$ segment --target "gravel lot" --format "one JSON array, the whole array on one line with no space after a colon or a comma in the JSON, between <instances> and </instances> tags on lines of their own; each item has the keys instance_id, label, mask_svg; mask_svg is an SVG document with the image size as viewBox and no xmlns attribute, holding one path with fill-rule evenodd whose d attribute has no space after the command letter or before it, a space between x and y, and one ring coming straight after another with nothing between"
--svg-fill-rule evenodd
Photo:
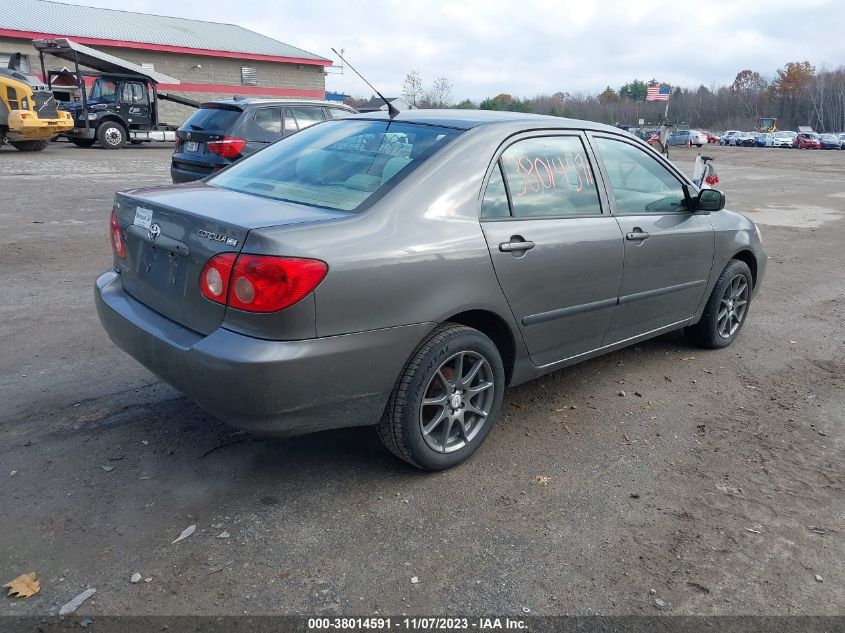
<instances>
[{"instance_id":1,"label":"gravel lot","mask_svg":"<svg viewBox=\"0 0 845 633\"><path fill-rule=\"evenodd\" d=\"M169 147L141 146L114 152L56 144L39 155L0 149L0 286L0 534L0 583L34 570L43 583L40 594L27 600L0 597L0 614L50 614L88 586L98 590L77 614L407 613L588 614L654 614L658 598L676 614L845 614L845 329L845 152L707 147L718 167L729 206L760 222L770 261L765 285L736 344L723 351L691 348L680 335L669 335L568 369L507 392L500 421L472 461L449 472L424 475L383 451L373 430L365 427L281 441L250 438L212 418L114 347L99 326L92 301L94 277L111 266L106 220L117 189L168 181ZM696 149L672 148L672 159L691 171ZM190 524L196 533L171 545ZM150 582L129 583L134 571Z\"/></svg>"}]
</instances>

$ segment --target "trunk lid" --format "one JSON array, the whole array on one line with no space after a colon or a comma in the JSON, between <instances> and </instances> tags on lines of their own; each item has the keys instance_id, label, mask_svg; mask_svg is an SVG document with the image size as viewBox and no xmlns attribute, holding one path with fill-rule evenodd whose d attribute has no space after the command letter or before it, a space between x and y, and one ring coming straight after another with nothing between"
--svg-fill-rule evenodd
<instances>
[{"instance_id":1,"label":"trunk lid","mask_svg":"<svg viewBox=\"0 0 845 633\"><path fill-rule=\"evenodd\" d=\"M118 261L122 284L127 293L156 312L196 332L208 334L215 330L223 320L226 308L203 297L199 288L199 277L204 266L211 257L224 252L240 252L250 230L258 228L328 220L345 217L345 213L306 207L213 187L202 183L188 186L170 186L117 193L114 209L126 239L126 258Z\"/></svg>"}]
</instances>

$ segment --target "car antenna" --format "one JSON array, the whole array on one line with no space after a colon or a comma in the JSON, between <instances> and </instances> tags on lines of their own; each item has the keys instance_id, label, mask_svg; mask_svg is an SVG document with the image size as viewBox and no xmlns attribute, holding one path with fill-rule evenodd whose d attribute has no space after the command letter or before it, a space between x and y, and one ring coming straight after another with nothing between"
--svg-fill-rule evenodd
<instances>
[{"instance_id":1,"label":"car antenna","mask_svg":"<svg viewBox=\"0 0 845 633\"><path fill-rule=\"evenodd\" d=\"M371 84L335 49L331 48L332 51L357 75L375 92L382 101L384 101L388 108L389 115L391 119L401 112Z\"/></svg>"}]
</instances>

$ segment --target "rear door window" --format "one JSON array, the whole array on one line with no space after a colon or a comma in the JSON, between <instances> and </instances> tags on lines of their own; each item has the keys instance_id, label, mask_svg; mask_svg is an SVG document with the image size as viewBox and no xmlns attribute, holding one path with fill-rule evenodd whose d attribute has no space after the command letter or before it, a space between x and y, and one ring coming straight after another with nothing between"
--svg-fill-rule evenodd
<instances>
[{"instance_id":1,"label":"rear door window","mask_svg":"<svg viewBox=\"0 0 845 633\"><path fill-rule=\"evenodd\" d=\"M349 110L342 108L330 107L326 109L330 118L341 118L349 116L355 114Z\"/></svg>"},{"instance_id":2,"label":"rear door window","mask_svg":"<svg viewBox=\"0 0 845 633\"><path fill-rule=\"evenodd\" d=\"M489 179L482 202L482 206L481 217L485 219L510 217L510 209L506 186L502 174L500 164L497 162Z\"/></svg>"},{"instance_id":3,"label":"rear door window","mask_svg":"<svg viewBox=\"0 0 845 633\"><path fill-rule=\"evenodd\" d=\"M297 132L299 129L297 122L290 108L284 108L284 121L283 119L284 126L283 131L285 135L291 134Z\"/></svg>"},{"instance_id":4,"label":"rear door window","mask_svg":"<svg viewBox=\"0 0 845 633\"><path fill-rule=\"evenodd\" d=\"M324 120L322 109L318 107L291 107L290 109L292 114L295 118L298 126L300 130L315 124Z\"/></svg>"},{"instance_id":5,"label":"rear door window","mask_svg":"<svg viewBox=\"0 0 845 633\"><path fill-rule=\"evenodd\" d=\"M282 129L281 106L274 107L262 107L257 109L254 118L256 125L266 132L273 134L282 134Z\"/></svg>"},{"instance_id":6,"label":"rear door window","mask_svg":"<svg viewBox=\"0 0 845 633\"><path fill-rule=\"evenodd\" d=\"M577 136L551 136L531 138L518 141L505 150L500 159L503 172L510 193L513 216L517 218L598 215L602 213L594 176L581 139Z\"/></svg>"}]
</instances>

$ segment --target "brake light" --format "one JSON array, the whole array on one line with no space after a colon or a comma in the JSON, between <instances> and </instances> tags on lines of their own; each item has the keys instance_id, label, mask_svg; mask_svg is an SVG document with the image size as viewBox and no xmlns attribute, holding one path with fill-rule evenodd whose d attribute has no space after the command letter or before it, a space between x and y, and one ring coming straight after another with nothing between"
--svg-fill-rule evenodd
<instances>
[{"instance_id":1,"label":"brake light","mask_svg":"<svg viewBox=\"0 0 845 633\"><path fill-rule=\"evenodd\" d=\"M235 158L240 155L247 142L245 139L227 136L220 140L207 142L207 149L211 152L227 159Z\"/></svg>"},{"instance_id":2,"label":"brake light","mask_svg":"<svg viewBox=\"0 0 845 633\"><path fill-rule=\"evenodd\" d=\"M112 211L110 221L110 231L111 243L114 254L120 259L124 259L126 255L125 245L119 220L113 209Z\"/></svg>"},{"instance_id":3,"label":"brake light","mask_svg":"<svg viewBox=\"0 0 845 633\"><path fill-rule=\"evenodd\" d=\"M180 149L181 139L180 139L177 137L174 144L174 153L178 153L179 149Z\"/></svg>"},{"instance_id":4,"label":"brake light","mask_svg":"<svg viewBox=\"0 0 845 633\"><path fill-rule=\"evenodd\" d=\"M228 294L229 282L232 270L237 254L235 253L224 253L214 257L207 262L201 272L200 281L201 294L212 301L225 305Z\"/></svg>"},{"instance_id":5,"label":"brake light","mask_svg":"<svg viewBox=\"0 0 845 633\"><path fill-rule=\"evenodd\" d=\"M265 313L278 311L294 305L315 289L327 274L328 268L323 261L312 259L264 256L247 254L224 253L216 256L207 262L201 274L200 287L202 295L213 301L244 311Z\"/></svg>"}]
</instances>

